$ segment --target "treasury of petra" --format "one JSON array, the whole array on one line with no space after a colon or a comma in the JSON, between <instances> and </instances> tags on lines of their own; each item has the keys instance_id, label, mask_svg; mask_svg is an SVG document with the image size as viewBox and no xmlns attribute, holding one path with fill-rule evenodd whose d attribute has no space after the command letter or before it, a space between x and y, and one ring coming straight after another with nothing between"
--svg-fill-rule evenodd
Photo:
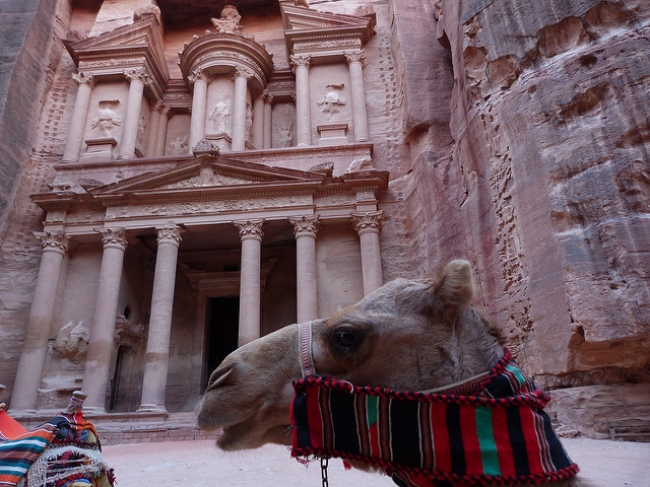
<instances>
[{"instance_id":1,"label":"treasury of petra","mask_svg":"<svg viewBox=\"0 0 650 487\"><path fill-rule=\"evenodd\" d=\"M344 0L322 1L298 0L29 0L0 9L3 37L0 85L0 382L8 386L4 399L15 418L29 420L63 407L74 389L86 392L85 412L95 418L164 419L195 410L210 373L234 348L288 324L326 317L396 277L427 278L453 257L470 260L477 280L475 302L500 329L519 365L552 395L550 409L561 431L608 438L612 425L633 421L647 429L650 409L650 9L644 0Z\"/></svg>"}]
</instances>

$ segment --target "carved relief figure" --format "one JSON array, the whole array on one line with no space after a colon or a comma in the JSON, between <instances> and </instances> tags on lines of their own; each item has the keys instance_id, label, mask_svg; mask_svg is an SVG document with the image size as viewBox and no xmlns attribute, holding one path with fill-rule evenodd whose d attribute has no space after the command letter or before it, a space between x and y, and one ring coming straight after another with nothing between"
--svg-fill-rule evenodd
<instances>
[{"instance_id":1,"label":"carved relief figure","mask_svg":"<svg viewBox=\"0 0 650 487\"><path fill-rule=\"evenodd\" d=\"M188 137L178 137L169 142L167 153L171 155L177 155L186 154L189 148L188 145Z\"/></svg>"},{"instance_id":2,"label":"carved relief figure","mask_svg":"<svg viewBox=\"0 0 650 487\"><path fill-rule=\"evenodd\" d=\"M275 144L276 147L291 147L293 142L292 123L291 121L280 124L275 124L276 131Z\"/></svg>"},{"instance_id":3,"label":"carved relief figure","mask_svg":"<svg viewBox=\"0 0 650 487\"><path fill-rule=\"evenodd\" d=\"M136 146L138 148L144 148L145 135L147 126L147 122L144 117L141 116L138 123Z\"/></svg>"},{"instance_id":4,"label":"carved relief figure","mask_svg":"<svg viewBox=\"0 0 650 487\"><path fill-rule=\"evenodd\" d=\"M253 121L253 110L251 105L247 100L246 107L246 140L250 140L251 138L251 132Z\"/></svg>"},{"instance_id":5,"label":"carved relief figure","mask_svg":"<svg viewBox=\"0 0 650 487\"><path fill-rule=\"evenodd\" d=\"M213 24L217 29L217 33L237 33L241 32L241 28L239 24L241 17L236 7L227 4L222 10L219 19L213 18L211 20Z\"/></svg>"},{"instance_id":6,"label":"carved relief figure","mask_svg":"<svg viewBox=\"0 0 650 487\"><path fill-rule=\"evenodd\" d=\"M339 84L328 84L326 87L327 91L324 95L321 101L316 102L318 106L322 107L322 112L327 114L329 121L333 115L340 112L339 107L346 104L346 100L339 93L344 87L344 83Z\"/></svg>"},{"instance_id":7,"label":"carved relief figure","mask_svg":"<svg viewBox=\"0 0 650 487\"><path fill-rule=\"evenodd\" d=\"M120 102L116 100L106 101L99 101L99 108L96 117L92 120L91 129L94 131L98 132L101 137L111 137L113 130L117 127L121 126L121 118L115 113L114 108Z\"/></svg>"},{"instance_id":8,"label":"carved relief figure","mask_svg":"<svg viewBox=\"0 0 650 487\"><path fill-rule=\"evenodd\" d=\"M213 133L218 134L229 132L231 109L229 100L220 97L214 107L208 118L213 128Z\"/></svg>"},{"instance_id":9,"label":"carved relief figure","mask_svg":"<svg viewBox=\"0 0 650 487\"><path fill-rule=\"evenodd\" d=\"M76 363L81 361L85 357L90 336L89 330L84 326L82 320L76 325L71 321L62 327L57 335L53 348L64 357Z\"/></svg>"}]
</instances>

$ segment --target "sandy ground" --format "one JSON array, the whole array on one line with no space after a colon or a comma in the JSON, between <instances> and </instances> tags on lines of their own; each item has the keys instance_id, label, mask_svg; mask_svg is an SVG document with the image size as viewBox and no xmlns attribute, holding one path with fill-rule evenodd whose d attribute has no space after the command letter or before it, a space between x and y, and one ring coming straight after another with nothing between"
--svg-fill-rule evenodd
<instances>
[{"instance_id":1,"label":"sandy ground","mask_svg":"<svg viewBox=\"0 0 650 487\"><path fill-rule=\"evenodd\" d=\"M312 463L305 467L290 457L287 447L269 445L256 450L228 453L219 450L212 441L197 441L110 445L103 447L105 460L114 468L119 487L167 487L172 486L215 487L219 486L292 487L318 487L322 484L319 463ZM581 468L581 477L589 479L595 487L650 487L650 443L640 443L576 438L562 440L569 455ZM329 487L346 487L352 485L356 487L386 487L395 485L388 477L378 474L365 473L357 470L344 470L341 460L330 460L329 473Z\"/></svg>"}]
</instances>

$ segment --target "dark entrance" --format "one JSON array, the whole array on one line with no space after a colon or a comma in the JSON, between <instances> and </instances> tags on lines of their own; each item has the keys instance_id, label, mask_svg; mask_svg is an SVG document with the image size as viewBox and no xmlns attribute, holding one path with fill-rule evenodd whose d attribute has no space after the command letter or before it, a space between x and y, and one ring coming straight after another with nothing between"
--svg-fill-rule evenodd
<instances>
[{"instance_id":1,"label":"dark entrance","mask_svg":"<svg viewBox=\"0 0 650 487\"><path fill-rule=\"evenodd\" d=\"M238 333L239 307L240 301L239 296L229 296L227 297L216 297L208 299L207 308L206 324L207 328L207 367L208 377L213 370L217 367L226 356L237 348L238 342Z\"/></svg>"}]
</instances>

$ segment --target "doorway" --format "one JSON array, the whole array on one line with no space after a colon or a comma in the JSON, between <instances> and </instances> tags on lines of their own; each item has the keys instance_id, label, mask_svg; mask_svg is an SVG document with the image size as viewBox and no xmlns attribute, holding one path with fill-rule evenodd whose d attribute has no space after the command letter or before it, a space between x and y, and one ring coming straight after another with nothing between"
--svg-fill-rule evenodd
<instances>
[{"instance_id":1,"label":"doorway","mask_svg":"<svg viewBox=\"0 0 650 487\"><path fill-rule=\"evenodd\" d=\"M206 309L206 331L207 339L206 362L207 376L209 377L227 355L236 349L238 345L238 334L239 312L240 300L239 296L228 296L224 297L218 297L208 298Z\"/></svg>"}]
</instances>

